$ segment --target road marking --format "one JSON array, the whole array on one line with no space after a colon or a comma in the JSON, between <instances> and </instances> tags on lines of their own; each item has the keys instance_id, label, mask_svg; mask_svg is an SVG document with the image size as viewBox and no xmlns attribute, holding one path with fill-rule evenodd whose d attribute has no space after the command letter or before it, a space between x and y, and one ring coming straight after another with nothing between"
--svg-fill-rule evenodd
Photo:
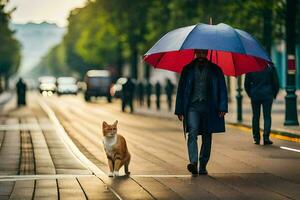
<instances>
[{"instance_id":1,"label":"road marking","mask_svg":"<svg viewBox=\"0 0 300 200\"><path fill-rule=\"evenodd\" d=\"M292 151L300 153L300 150L287 147L281 146L279 147L282 149Z\"/></svg>"},{"instance_id":2,"label":"road marking","mask_svg":"<svg viewBox=\"0 0 300 200\"><path fill-rule=\"evenodd\" d=\"M19 124L1 124L0 127L0 131L32 131L49 130L53 130L53 126L46 124L32 124L28 123L26 124L23 123Z\"/></svg>"},{"instance_id":3,"label":"road marking","mask_svg":"<svg viewBox=\"0 0 300 200\"><path fill-rule=\"evenodd\" d=\"M53 179L61 179L70 178L87 177L92 177L93 175L74 174L64 174L58 175L52 174L54 175L1 175L0 178L0 182L8 181L12 181L29 180L41 180L48 179L46 180Z\"/></svg>"},{"instance_id":4,"label":"road marking","mask_svg":"<svg viewBox=\"0 0 300 200\"><path fill-rule=\"evenodd\" d=\"M191 177L191 175L130 175L130 177L134 177L147 178L182 178Z\"/></svg>"}]
</instances>

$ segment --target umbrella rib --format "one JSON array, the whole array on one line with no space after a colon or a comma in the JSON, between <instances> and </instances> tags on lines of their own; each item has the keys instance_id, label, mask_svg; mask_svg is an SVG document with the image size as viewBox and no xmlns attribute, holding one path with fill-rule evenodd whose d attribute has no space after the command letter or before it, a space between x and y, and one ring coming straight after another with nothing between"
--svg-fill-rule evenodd
<instances>
[{"instance_id":1,"label":"umbrella rib","mask_svg":"<svg viewBox=\"0 0 300 200\"><path fill-rule=\"evenodd\" d=\"M245 34L249 35L251 39L255 41L258 46L265 51L264 53L265 53L268 59L266 60L268 61L272 61L270 57L269 53L266 52L264 47L261 45L262 44L258 42L256 38L252 36L248 33L244 31L239 29L234 29L242 32L245 32ZM259 56L253 55L251 56L257 57ZM267 59L263 58L261 58L265 60Z\"/></svg>"},{"instance_id":2,"label":"umbrella rib","mask_svg":"<svg viewBox=\"0 0 300 200\"><path fill-rule=\"evenodd\" d=\"M258 58L254 56L251 57L254 59L258 66L260 66L258 60L257 61ZM264 67L265 67L265 66L264 65Z\"/></svg>"},{"instance_id":3,"label":"umbrella rib","mask_svg":"<svg viewBox=\"0 0 300 200\"><path fill-rule=\"evenodd\" d=\"M237 33L235 29L233 29L235 34L240 42L241 45L245 55L246 54L247 54L243 43L238 33Z\"/></svg>"},{"instance_id":4,"label":"umbrella rib","mask_svg":"<svg viewBox=\"0 0 300 200\"><path fill-rule=\"evenodd\" d=\"M234 76L237 76L235 65L234 56L233 57L234 53L232 51L231 54L232 60L234 72Z\"/></svg>"},{"instance_id":5,"label":"umbrella rib","mask_svg":"<svg viewBox=\"0 0 300 200\"><path fill-rule=\"evenodd\" d=\"M186 42L186 41L189 36L195 29L200 23L197 23L194 27L188 34L182 44L179 50L182 50L182 48Z\"/></svg>"},{"instance_id":6,"label":"umbrella rib","mask_svg":"<svg viewBox=\"0 0 300 200\"><path fill-rule=\"evenodd\" d=\"M156 66L155 64L156 68L160 62L162 58L165 54L166 53L162 53L158 60L157 61Z\"/></svg>"}]
</instances>

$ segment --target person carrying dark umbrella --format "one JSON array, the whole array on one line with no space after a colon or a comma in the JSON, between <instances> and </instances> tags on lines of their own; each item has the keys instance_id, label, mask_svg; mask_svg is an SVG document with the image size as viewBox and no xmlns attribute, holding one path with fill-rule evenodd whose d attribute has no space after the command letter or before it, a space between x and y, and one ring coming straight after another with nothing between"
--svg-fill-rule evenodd
<instances>
[{"instance_id":1,"label":"person carrying dark umbrella","mask_svg":"<svg viewBox=\"0 0 300 200\"><path fill-rule=\"evenodd\" d=\"M16 85L17 93L17 106L19 107L23 105L25 106L26 104L26 92L27 88L26 83L22 80L24 79L20 78L17 83Z\"/></svg>"},{"instance_id":2,"label":"person carrying dark umbrella","mask_svg":"<svg viewBox=\"0 0 300 200\"><path fill-rule=\"evenodd\" d=\"M194 175L198 174L208 174L206 167L210 157L212 138L212 133L225 132L225 128L224 117L228 109L227 94L227 90L224 76L221 70L217 65L210 62L207 58L208 50L195 50L195 59L189 64L185 66L182 73L179 81L176 102L175 113L180 121L183 121L184 128L185 132L188 132L188 137L187 144L190 163L187 165L187 169ZM199 157L199 172L198 169L198 149L197 138L199 134L202 136L202 144Z\"/></svg>"},{"instance_id":3,"label":"person carrying dark umbrella","mask_svg":"<svg viewBox=\"0 0 300 200\"><path fill-rule=\"evenodd\" d=\"M144 55L143 60L154 67L176 72L181 74L177 93L175 113L183 123L184 127L184 133L188 132L188 148L190 163L187 169L193 174L197 174L198 155L197 138L198 133L202 135L202 145L200 153L200 159L199 174L207 174L206 166L210 156L212 133L225 132L224 117L228 107L227 92L224 75L231 76L239 76L246 73L252 72L263 71L272 61L268 54L261 46L254 37L242 30L234 28L226 24L222 23L216 25L199 23L194 25L178 28L167 33L154 44Z\"/></svg>"}]
</instances>

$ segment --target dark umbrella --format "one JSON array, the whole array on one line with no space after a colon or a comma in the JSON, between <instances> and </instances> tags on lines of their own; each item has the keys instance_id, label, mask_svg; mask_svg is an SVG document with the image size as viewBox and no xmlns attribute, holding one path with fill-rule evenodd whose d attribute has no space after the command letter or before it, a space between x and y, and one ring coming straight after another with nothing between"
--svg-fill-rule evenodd
<instances>
[{"instance_id":1,"label":"dark umbrella","mask_svg":"<svg viewBox=\"0 0 300 200\"><path fill-rule=\"evenodd\" d=\"M216 25L198 24L173 30L162 37L144 56L145 61L154 67L174 71L180 73L185 65L191 62L194 58L194 49L205 49L210 50L208 57L215 64L219 65L225 75L237 76L245 73L259 71L263 70L271 60L267 53L255 39L251 35L244 31L233 28L226 24L223 23Z\"/></svg>"}]
</instances>

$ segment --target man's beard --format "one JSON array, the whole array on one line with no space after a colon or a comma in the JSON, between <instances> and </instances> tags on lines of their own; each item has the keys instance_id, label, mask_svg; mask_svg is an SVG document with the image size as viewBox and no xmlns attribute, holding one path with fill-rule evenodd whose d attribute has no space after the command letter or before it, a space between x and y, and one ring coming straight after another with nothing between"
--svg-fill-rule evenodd
<instances>
[{"instance_id":1,"label":"man's beard","mask_svg":"<svg viewBox=\"0 0 300 200\"><path fill-rule=\"evenodd\" d=\"M198 57L198 60L201 62L206 62L207 60L207 58L205 57Z\"/></svg>"}]
</instances>

